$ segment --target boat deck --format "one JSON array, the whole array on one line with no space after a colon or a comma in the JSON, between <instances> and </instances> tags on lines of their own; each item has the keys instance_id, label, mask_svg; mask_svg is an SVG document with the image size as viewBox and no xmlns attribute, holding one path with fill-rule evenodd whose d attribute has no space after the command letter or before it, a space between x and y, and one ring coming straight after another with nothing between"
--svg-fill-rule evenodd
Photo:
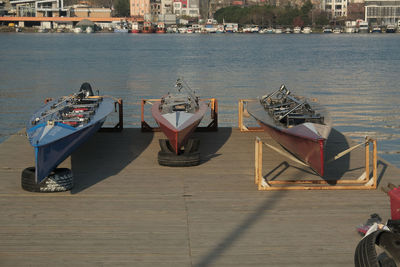
<instances>
[{"instance_id":1,"label":"boat deck","mask_svg":"<svg viewBox=\"0 0 400 267\"><path fill-rule=\"evenodd\" d=\"M201 141L202 164L196 167L182 168L161 167L157 163L158 139L163 137L162 133L141 133L139 129L125 129L120 133L97 133L61 165L72 168L75 178L75 186L71 192L55 193L29 193L20 188L20 172L26 167L33 165L34 157L32 149L22 132L14 135L0 145L0 266L7 266L197 266L354 266L353 261L354 250L361 237L356 233L356 226L365 222L371 213L378 213L385 221L390 218L390 198L380 190L368 190L324 191L320 190L259 192L254 183L254 139L259 135L265 142L274 143L265 133L241 133L237 128L220 128L218 132L194 133ZM264 148L263 175L280 165L286 167L278 174L277 179L292 178L305 179L313 176L309 169L291 163L277 153ZM358 149L327 168L331 176L345 179L359 176L363 172L364 152ZM400 185L400 170L379 158L378 165L379 186L383 186L390 182ZM328 145L328 150L339 151L347 147L351 141L333 129Z\"/></svg>"}]
</instances>

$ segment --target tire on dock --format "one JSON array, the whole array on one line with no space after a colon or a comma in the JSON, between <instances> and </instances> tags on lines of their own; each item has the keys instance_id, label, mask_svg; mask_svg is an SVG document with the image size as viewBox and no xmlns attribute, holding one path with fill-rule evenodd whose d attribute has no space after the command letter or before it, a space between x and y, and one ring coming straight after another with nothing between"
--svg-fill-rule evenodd
<instances>
[{"instance_id":1,"label":"tire on dock","mask_svg":"<svg viewBox=\"0 0 400 267\"><path fill-rule=\"evenodd\" d=\"M165 139L160 139L159 142L161 150L158 153L158 163L163 166L176 167L183 167L196 166L200 164L200 153L198 152L200 141L199 139L189 139L183 150L180 151L178 155L174 152L169 140Z\"/></svg>"},{"instance_id":2,"label":"tire on dock","mask_svg":"<svg viewBox=\"0 0 400 267\"><path fill-rule=\"evenodd\" d=\"M396 261L400 261L400 256L397 257L400 246L400 235L387 231L383 230L379 230L370 234L362 239L357 246L354 257L354 262L356 267L369 266L373 267L384 266L396 266ZM376 245L384 249L386 251L377 256ZM389 257L387 253L396 258Z\"/></svg>"},{"instance_id":3,"label":"tire on dock","mask_svg":"<svg viewBox=\"0 0 400 267\"><path fill-rule=\"evenodd\" d=\"M21 178L21 185L24 190L31 192L62 192L70 190L73 186L73 175L71 170L67 168L56 168L49 176L44 179L41 183L37 184L35 180L35 167L28 167L22 171Z\"/></svg>"}]
</instances>

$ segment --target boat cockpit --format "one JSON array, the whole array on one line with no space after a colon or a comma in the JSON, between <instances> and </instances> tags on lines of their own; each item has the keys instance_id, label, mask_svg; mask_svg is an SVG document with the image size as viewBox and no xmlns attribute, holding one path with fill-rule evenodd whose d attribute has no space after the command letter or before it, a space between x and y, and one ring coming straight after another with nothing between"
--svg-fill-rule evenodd
<instances>
[{"instance_id":1,"label":"boat cockpit","mask_svg":"<svg viewBox=\"0 0 400 267\"><path fill-rule=\"evenodd\" d=\"M286 87L285 85L281 85L280 89L268 95L260 97L260 101L264 108L274 120L276 124L277 123L281 125L289 128L303 123L309 122L313 123L324 124L324 117L320 114L315 111L307 101L304 97L292 96L290 91Z\"/></svg>"}]
</instances>

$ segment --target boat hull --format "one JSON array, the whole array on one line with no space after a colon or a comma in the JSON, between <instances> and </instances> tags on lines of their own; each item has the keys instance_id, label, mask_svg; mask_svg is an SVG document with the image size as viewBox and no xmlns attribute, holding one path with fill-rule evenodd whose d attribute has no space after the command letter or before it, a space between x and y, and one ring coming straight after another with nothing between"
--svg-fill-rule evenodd
<instances>
[{"instance_id":1,"label":"boat hull","mask_svg":"<svg viewBox=\"0 0 400 267\"><path fill-rule=\"evenodd\" d=\"M107 117L114 109L114 100L104 97L96 111L96 112L88 123L82 126L75 127L59 122L55 122L50 124L46 121L36 125L28 123L26 128L28 138L35 151L35 162L36 182L39 183L45 179L49 174L77 148L83 143L89 139L94 133L100 129ZM50 108L57 101L52 101L37 111L32 117L30 122L40 114Z\"/></svg>"},{"instance_id":2,"label":"boat hull","mask_svg":"<svg viewBox=\"0 0 400 267\"><path fill-rule=\"evenodd\" d=\"M255 118L259 125L278 143L302 161L311 167L315 172L321 176L324 176L325 169L324 167L326 142L331 129L329 116L326 113L326 119L327 125L316 124L310 122L301 124L288 128L276 125L273 120L264 109L258 100L254 100L256 101L249 103L247 110L250 115ZM320 107L316 110L323 111L322 107Z\"/></svg>"},{"instance_id":3,"label":"boat hull","mask_svg":"<svg viewBox=\"0 0 400 267\"><path fill-rule=\"evenodd\" d=\"M179 154L180 148L185 145L188 140L197 127L200 123L207 109L207 104L203 101L199 101L199 107L198 111L194 113L178 112L166 114L162 114L160 111L161 102L155 102L152 107L152 113L153 117L159 126L161 130L166 136L170 142L173 149L176 154ZM183 123L178 126L174 125L174 122L170 118L176 117L176 122L178 122L178 118L182 115L188 117Z\"/></svg>"},{"instance_id":4,"label":"boat hull","mask_svg":"<svg viewBox=\"0 0 400 267\"><path fill-rule=\"evenodd\" d=\"M297 157L306 163L316 172L321 176L325 175L324 174L324 151L326 139L322 138L316 138L306 134L302 136L294 134L289 131L283 131L264 123L259 120L257 120L260 126L277 142ZM307 127L305 126L299 125L299 128ZM306 132L308 129L302 129Z\"/></svg>"},{"instance_id":5,"label":"boat hull","mask_svg":"<svg viewBox=\"0 0 400 267\"><path fill-rule=\"evenodd\" d=\"M39 183L45 178L62 162L67 158L82 144L86 141L96 132L100 129L106 119L103 120L98 122L90 126L80 130L73 133L48 144L40 146L34 146L35 152L35 166L36 182Z\"/></svg>"}]
</instances>

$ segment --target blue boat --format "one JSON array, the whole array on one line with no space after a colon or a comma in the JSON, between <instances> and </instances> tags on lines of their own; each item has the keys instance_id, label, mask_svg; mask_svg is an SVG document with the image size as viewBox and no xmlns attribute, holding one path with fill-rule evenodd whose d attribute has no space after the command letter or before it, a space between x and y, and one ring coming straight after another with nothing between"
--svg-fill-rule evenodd
<instances>
[{"instance_id":1,"label":"blue boat","mask_svg":"<svg viewBox=\"0 0 400 267\"><path fill-rule=\"evenodd\" d=\"M33 114L26 126L26 130L29 141L34 148L35 154L35 173L36 183L40 183L63 161L77 148L93 134L100 129L107 117L114 109L114 101L111 97L101 96L94 96L92 89L89 83L84 83L78 93L58 99L49 102Z\"/></svg>"}]
</instances>

